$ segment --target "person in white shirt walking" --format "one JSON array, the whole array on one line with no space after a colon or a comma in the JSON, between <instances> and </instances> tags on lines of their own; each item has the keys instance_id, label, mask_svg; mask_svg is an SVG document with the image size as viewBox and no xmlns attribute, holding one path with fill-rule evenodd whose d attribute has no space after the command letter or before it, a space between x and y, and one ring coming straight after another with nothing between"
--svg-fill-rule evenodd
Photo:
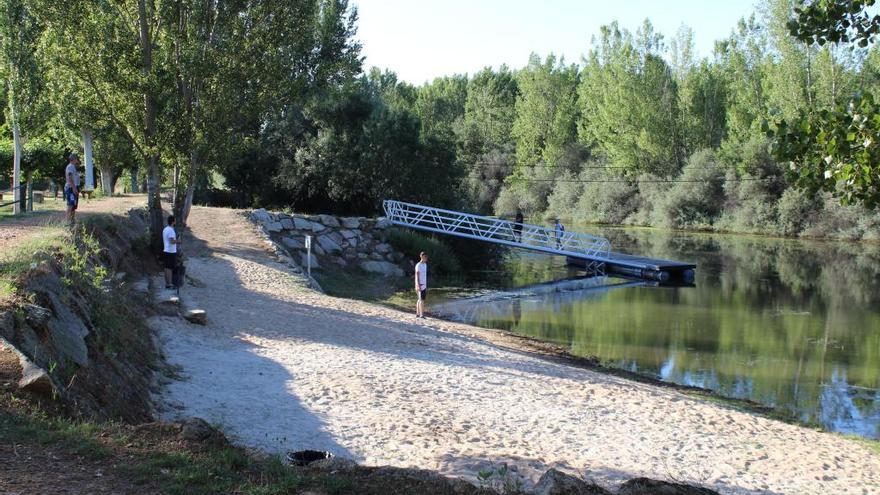
<instances>
[{"instance_id":1,"label":"person in white shirt walking","mask_svg":"<svg viewBox=\"0 0 880 495\"><path fill-rule=\"evenodd\" d=\"M178 239L174 227L176 218L172 215L167 218L167 225L164 229L162 234L164 247L163 252L164 271L166 284L166 289L173 289L174 287L172 280L173 271L176 267L177 261L177 246L181 243Z\"/></svg>"},{"instance_id":2,"label":"person in white shirt walking","mask_svg":"<svg viewBox=\"0 0 880 495\"><path fill-rule=\"evenodd\" d=\"M80 159L76 153L69 154L69 162L65 169L65 176L64 197L67 207L67 220L69 225L72 226L75 224L75 214L78 206L79 188L79 174L77 168Z\"/></svg>"},{"instance_id":3,"label":"person in white shirt walking","mask_svg":"<svg viewBox=\"0 0 880 495\"><path fill-rule=\"evenodd\" d=\"M424 252L420 252L420 260L415 267L415 289L417 293L416 316L418 318L424 318L424 309L427 293L427 285L428 255Z\"/></svg>"}]
</instances>

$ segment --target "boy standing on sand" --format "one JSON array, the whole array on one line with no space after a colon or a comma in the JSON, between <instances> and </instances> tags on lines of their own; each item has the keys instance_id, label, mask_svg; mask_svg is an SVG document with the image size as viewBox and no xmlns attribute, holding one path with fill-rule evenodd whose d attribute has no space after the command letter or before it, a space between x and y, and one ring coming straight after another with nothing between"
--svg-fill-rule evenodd
<instances>
[{"instance_id":1,"label":"boy standing on sand","mask_svg":"<svg viewBox=\"0 0 880 495\"><path fill-rule=\"evenodd\" d=\"M180 243L176 236L176 232L174 228L175 224L175 219L173 215L167 218L167 225L164 229L162 234L163 240L163 253L164 271L166 283L166 289L174 289L172 277L173 271L176 267L177 257L177 247Z\"/></svg>"},{"instance_id":2,"label":"boy standing on sand","mask_svg":"<svg viewBox=\"0 0 880 495\"><path fill-rule=\"evenodd\" d=\"M418 298L416 306L416 318L424 318L424 308L427 292L427 267L428 255L424 252L420 252L420 260L415 267L415 288Z\"/></svg>"}]
</instances>

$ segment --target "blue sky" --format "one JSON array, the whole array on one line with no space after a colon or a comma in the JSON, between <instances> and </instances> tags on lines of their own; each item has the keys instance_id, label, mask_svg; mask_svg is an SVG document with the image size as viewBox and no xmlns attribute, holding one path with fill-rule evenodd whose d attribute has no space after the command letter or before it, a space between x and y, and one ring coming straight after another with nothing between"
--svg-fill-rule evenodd
<instances>
[{"instance_id":1,"label":"blue sky","mask_svg":"<svg viewBox=\"0 0 880 495\"><path fill-rule=\"evenodd\" d=\"M524 66L530 53L564 55L568 62L579 62L589 49L591 37L598 33L600 26L616 20L624 27L634 32L645 18L649 18L660 33L670 40L683 23L695 30L695 43L699 56L710 55L716 39L727 37L739 19L754 12L755 0L629 0L622 1L579 0L354 0L360 15L358 38L363 44L365 67L377 66L395 71L402 80L419 84L438 76L456 73L472 73L487 65L496 67L504 62L513 69Z\"/></svg>"}]
</instances>

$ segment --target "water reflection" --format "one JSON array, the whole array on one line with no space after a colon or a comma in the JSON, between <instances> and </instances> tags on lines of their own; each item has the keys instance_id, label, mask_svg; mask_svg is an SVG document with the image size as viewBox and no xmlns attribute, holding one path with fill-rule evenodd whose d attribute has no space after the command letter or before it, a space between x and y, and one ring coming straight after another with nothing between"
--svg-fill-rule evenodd
<instances>
[{"instance_id":1,"label":"water reflection","mask_svg":"<svg viewBox=\"0 0 880 495\"><path fill-rule=\"evenodd\" d=\"M729 396L749 399L793 412L805 421L820 423L829 429L880 439L880 249L875 245L777 240L745 236L699 235L638 230L610 229L602 233L610 238L615 249L662 258L693 261L698 264L696 288L663 288L611 279L595 285L542 291L531 287L519 294L515 290L452 304L449 314L483 326L500 328L568 345L574 354L597 357L612 366L654 375L671 382L711 388ZM510 290L576 275L560 259L541 255L519 254L510 258L502 285Z\"/></svg>"}]
</instances>

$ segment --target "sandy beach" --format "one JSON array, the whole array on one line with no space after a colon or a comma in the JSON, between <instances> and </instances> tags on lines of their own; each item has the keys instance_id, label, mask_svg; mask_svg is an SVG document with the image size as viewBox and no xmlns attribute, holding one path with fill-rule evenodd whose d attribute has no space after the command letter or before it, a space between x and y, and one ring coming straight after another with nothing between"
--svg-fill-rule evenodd
<instances>
[{"instance_id":1,"label":"sandy beach","mask_svg":"<svg viewBox=\"0 0 880 495\"><path fill-rule=\"evenodd\" d=\"M218 425L239 444L272 453L317 448L367 464L426 468L474 481L478 472L506 464L526 488L550 467L577 474L611 488L626 479L639 476L701 484L727 494L827 493L846 494L880 493L880 456L857 442L696 399L672 389L639 383L513 349L485 338L488 331L435 319L421 320L389 308L330 297L308 288L304 280L267 252L248 221L231 210L195 208L191 224L197 241L189 251L188 274L201 283L186 288L186 298L208 312L208 326L196 326L174 317L153 317L168 361L180 368L180 378L167 385L159 398L166 417L198 416Z\"/></svg>"}]
</instances>

